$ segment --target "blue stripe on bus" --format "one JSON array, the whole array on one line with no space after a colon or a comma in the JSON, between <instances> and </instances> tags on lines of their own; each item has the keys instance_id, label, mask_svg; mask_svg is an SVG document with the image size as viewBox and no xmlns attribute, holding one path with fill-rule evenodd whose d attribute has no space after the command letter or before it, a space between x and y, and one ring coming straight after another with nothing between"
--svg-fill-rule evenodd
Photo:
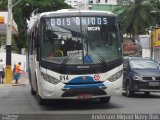
<instances>
[{"instance_id":1,"label":"blue stripe on bus","mask_svg":"<svg viewBox=\"0 0 160 120\"><path fill-rule=\"evenodd\" d=\"M93 83L98 82L94 80L93 77L89 76L80 76L78 77L77 77L69 81L68 83L73 83L71 84L76 83L74 84L78 83L76 84L81 83L83 83L81 84L86 83Z\"/></svg>"},{"instance_id":2,"label":"blue stripe on bus","mask_svg":"<svg viewBox=\"0 0 160 120\"><path fill-rule=\"evenodd\" d=\"M106 86L102 83L97 83L99 84L88 84L74 85L65 85L64 87L65 89L78 88L90 88L101 87Z\"/></svg>"}]
</instances>

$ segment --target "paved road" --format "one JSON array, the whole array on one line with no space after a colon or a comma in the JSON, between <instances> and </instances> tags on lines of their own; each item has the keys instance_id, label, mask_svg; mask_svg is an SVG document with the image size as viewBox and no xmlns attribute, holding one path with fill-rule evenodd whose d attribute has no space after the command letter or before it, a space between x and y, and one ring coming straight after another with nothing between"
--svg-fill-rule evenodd
<instances>
[{"instance_id":1,"label":"paved road","mask_svg":"<svg viewBox=\"0 0 160 120\"><path fill-rule=\"evenodd\" d=\"M28 83L27 77L25 76L21 82L23 84L19 86L5 85L1 85L0 83L0 113L31 114L110 114L131 113L136 114L143 113L148 114L152 113L153 114L160 113L160 93L151 93L151 95L147 97L143 94L137 94L132 98L128 98L123 95L121 96L113 96L109 104L102 104L95 100L96 101L82 101L64 100L51 102L51 100L48 105L44 106L40 106L37 102L36 97L31 95L30 92L30 87Z\"/></svg>"}]
</instances>

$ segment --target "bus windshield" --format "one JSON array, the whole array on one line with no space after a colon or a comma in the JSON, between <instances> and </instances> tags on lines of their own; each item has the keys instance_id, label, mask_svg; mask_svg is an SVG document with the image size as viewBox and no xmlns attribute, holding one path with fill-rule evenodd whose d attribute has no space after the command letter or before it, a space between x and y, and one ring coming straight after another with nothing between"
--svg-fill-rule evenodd
<instances>
[{"instance_id":1,"label":"bus windshield","mask_svg":"<svg viewBox=\"0 0 160 120\"><path fill-rule=\"evenodd\" d=\"M117 22L116 17L106 16L94 16L92 17L56 17L46 18L42 19L42 32L43 36L42 43L42 50L41 57L42 55L42 60L53 63L58 64L97 64L106 63L112 61L121 57L121 44L119 36L118 26Z\"/></svg>"}]
</instances>

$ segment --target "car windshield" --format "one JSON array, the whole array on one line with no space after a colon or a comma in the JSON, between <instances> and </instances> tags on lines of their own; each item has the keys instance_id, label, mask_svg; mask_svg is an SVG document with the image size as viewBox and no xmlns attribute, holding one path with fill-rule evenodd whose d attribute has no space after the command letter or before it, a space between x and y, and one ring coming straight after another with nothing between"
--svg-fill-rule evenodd
<instances>
[{"instance_id":1,"label":"car windshield","mask_svg":"<svg viewBox=\"0 0 160 120\"><path fill-rule=\"evenodd\" d=\"M121 45L119 37L118 27L117 22L115 17L112 17L101 16L97 17L73 17L51 18L44 18L43 21L43 30L42 35L43 33L42 48L42 60L58 64L97 64L112 61L121 57Z\"/></svg>"},{"instance_id":2,"label":"car windshield","mask_svg":"<svg viewBox=\"0 0 160 120\"><path fill-rule=\"evenodd\" d=\"M148 60L143 59L139 60L132 60L130 61L130 65L132 69L159 69L159 67L158 63L152 60Z\"/></svg>"}]
</instances>

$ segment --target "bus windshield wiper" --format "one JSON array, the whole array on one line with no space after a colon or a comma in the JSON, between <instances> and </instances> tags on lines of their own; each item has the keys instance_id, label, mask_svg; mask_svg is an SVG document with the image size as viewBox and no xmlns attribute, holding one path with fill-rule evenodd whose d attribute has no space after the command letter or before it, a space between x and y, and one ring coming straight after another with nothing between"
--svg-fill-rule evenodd
<instances>
[{"instance_id":1,"label":"bus windshield wiper","mask_svg":"<svg viewBox=\"0 0 160 120\"><path fill-rule=\"evenodd\" d=\"M105 65L106 65L106 62L105 61L94 48L89 47L97 56L98 58L101 62L102 63Z\"/></svg>"},{"instance_id":2,"label":"bus windshield wiper","mask_svg":"<svg viewBox=\"0 0 160 120\"><path fill-rule=\"evenodd\" d=\"M68 61L69 57L67 56L66 56L62 63L63 65Z\"/></svg>"}]
</instances>

